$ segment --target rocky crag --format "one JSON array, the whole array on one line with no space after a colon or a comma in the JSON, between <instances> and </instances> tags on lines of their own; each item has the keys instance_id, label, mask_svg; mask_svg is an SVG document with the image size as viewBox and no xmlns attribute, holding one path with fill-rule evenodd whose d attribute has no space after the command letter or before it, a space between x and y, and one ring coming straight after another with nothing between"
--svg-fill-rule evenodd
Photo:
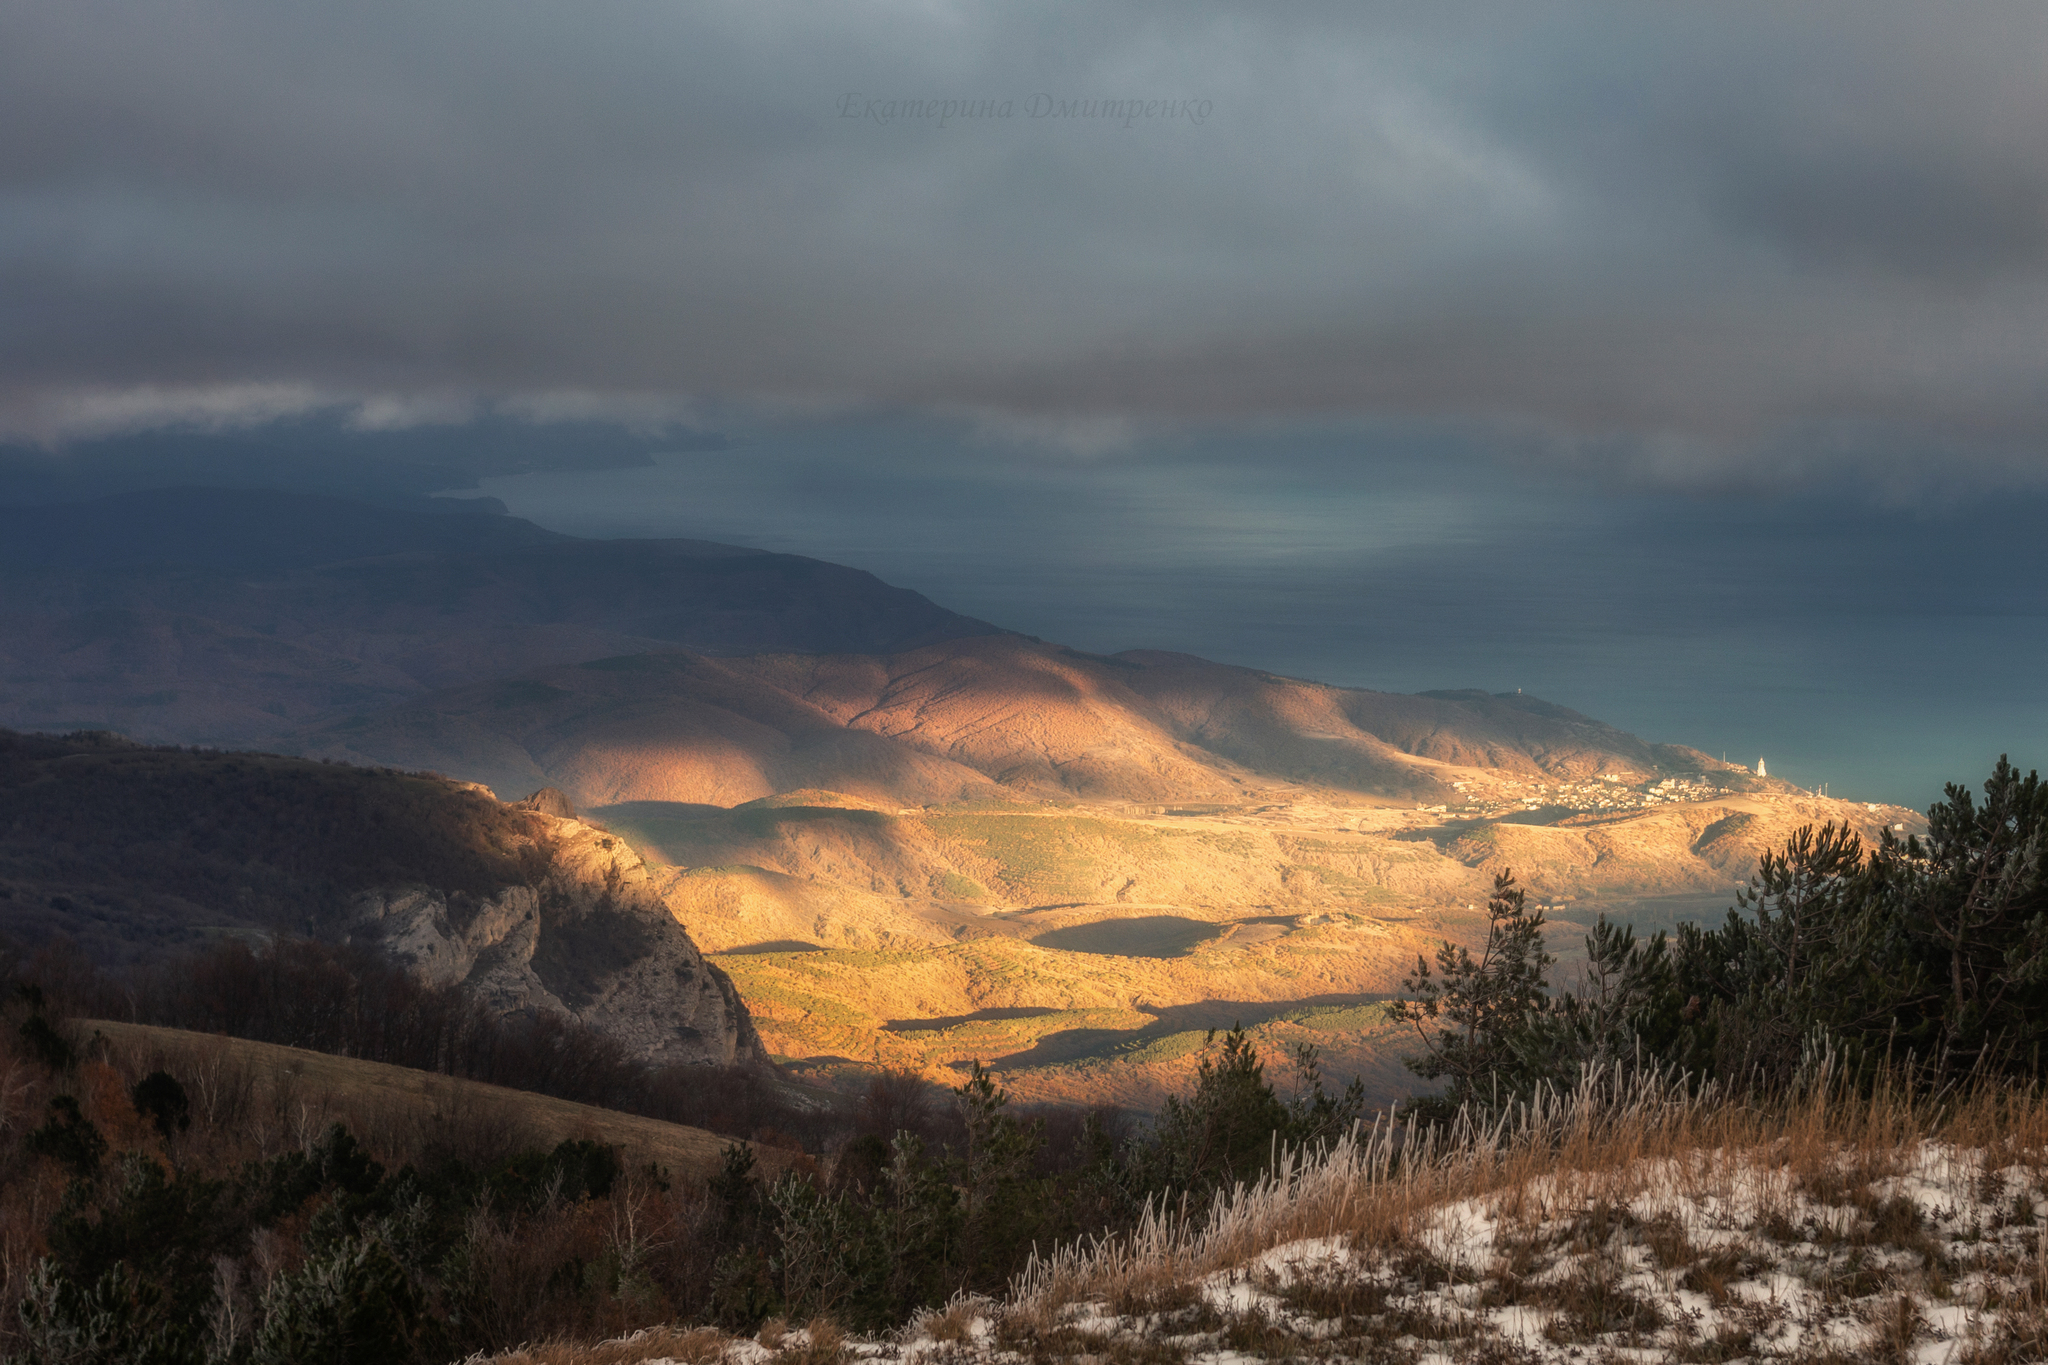
<instances>
[{"instance_id":1,"label":"rocky crag","mask_svg":"<svg viewBox=\"0 0 2048 1365\"><path fill-rule=\"evenodd\" d=\"M466 896L424 886L370 889L354 898L346 921L350 937L373 943L429 981L460 984L501 1013L549 1010L602 1030L648 1061L729 1065L766 1060L751 1021L729 978L705 958L666 907L643 862L621 839L577 819L560 793L549 788L517 804L527 813L547 854L545 869L530 885L507 886L490 897Z\"/></svg>"}]
</instances>

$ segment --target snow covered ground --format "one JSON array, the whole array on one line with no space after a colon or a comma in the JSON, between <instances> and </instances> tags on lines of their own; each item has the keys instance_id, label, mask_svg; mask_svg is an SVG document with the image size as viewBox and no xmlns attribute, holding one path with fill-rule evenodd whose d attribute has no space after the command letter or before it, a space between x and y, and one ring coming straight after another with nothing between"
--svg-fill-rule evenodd
<instances>
[{"instance_id":1,"label":"snow covered ground","mask_svg":"<svg viewBox=\"0 0 2048 1365\"><path fill-rule=\"evenodd\" d=\"M2048 1106L1992 1095L1932 1121L1908 1103L1761 1116L1754 1110L1646 1091L1620 1102L1567 1099L1515 1129L1471 1130L1442 1146L1397 1146L1388 1128L1287 1160L1261 1184L1238 1190L1197 1221L1155 1215L1129 1235L1061 1252L1020 1277L1007 1301L961 1300L885 1339L846 1341L826 1323L809 1332L775 1325L757 1342L694 1333L682 1352L609 1343L598 1354L555 1357L567 1365L713 1365L1234 1365L1254 1361L1356 1361L1374 1365L1719 1365L1763 1361L1821 1365L2048 1365Z\"/></svg>"}]
</instances>

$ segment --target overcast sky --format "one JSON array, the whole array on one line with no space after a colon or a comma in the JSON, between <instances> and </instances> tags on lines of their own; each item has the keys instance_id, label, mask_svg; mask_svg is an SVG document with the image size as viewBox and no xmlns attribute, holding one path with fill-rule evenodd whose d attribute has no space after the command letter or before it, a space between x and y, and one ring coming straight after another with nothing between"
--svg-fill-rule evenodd
<instances>
[{"instance_id":1,"label":"overcast sky","mask_svg":"<svg viewBox=\"0 0 2048 1365\"><path fill-rule=\"evenodd\" d=\"M107 433L236 426L320 410L367 428L574 417L752 431L761 489L882 470L913 505L1008 508L1021 544L1078 547L1074 507L1117 503L1136 538L1165 523L1205 528L1251 557L1310 563L1353 532L1350 492L1384 476L1410 491L1355 528L1473 565L1472 527L1504 524L1503 488L1521 489L1567 539L1632 521L1650 557L1668 527L1751 509L1795 539L1819 516L1878 573L1906 514L1929 545L1964 544L2048 486L2048 8L2037 3L1319 4L592 3L65 3L0 7L0 438L63 451ZM1897 564L1940 601L1963 587L1932 550ZM2000 601L2039 638L2039 578L2023 578ZM1559 610L1584 585L1562 571L1519 582ZM878 523L856 498L830 508L847 544ZM1266 599L1297 603L1341 580L1302 571ZM948 523L938 510L875 540L889 552ZM1719 568L1731 602L1781 584ZM1007 574L1087 556L1019 552ZM1128 611L1195 619L1138 593ZM753 536L791 536L782 507ZM703 532L678 503L671 529Z\"/></svg>"},{"instance_id":2,"label":"overcast sky","mask_svg":"<svg viewBox=\"0 0 2048 1365\"><path fill-rule=\"evenodd\" d=\"M1654 478L1693 481L1792 458L1900 463L1962 457L2031 480L2048 419L2044 246L2048 246L2048 10L2037 4L1219 4L669 3L68 3L9 5L0 19L0 286L7 427L52 436L166 413L257 414L333 396L364 401L373 422L452 413L466 403L616 405L643 416L711 398L788 404L942 406L1083 450L1110 447L1131 425L1259 415L1400 413L1502 423L1560 460L1614 462ZM954 101L984 116L908 117L907 101ZM1085 117L1083 101L1144 101L1139 116Z\"/></svg>"}]
</instances>

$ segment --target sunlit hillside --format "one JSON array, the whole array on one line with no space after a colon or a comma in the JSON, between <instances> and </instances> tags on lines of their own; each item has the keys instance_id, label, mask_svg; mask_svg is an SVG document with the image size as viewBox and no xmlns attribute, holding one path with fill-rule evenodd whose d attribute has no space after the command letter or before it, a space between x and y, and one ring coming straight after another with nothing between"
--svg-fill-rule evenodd
<instances>
[{"instance_id":1,"label":"sunlit hillside","mask_svg":"<svg viewBox=\"0 0 2048 1365\"><path fill-rule=\"evenodd\" d=\"M1918 821L1910 811L1820 799L1682 746L1655 745L1535 697L1464 692L1408 696L1326 686L1169 653L1091 656L1012 634L962 638L894 655L627 655L436 695L306 735L310 753L434 767L515 790L558 785L655 865L668 907L734 978L772 1054L817 1079L890 1065L949 1079L971 1059L990 1062L1020 1096L1152 1105L1184 1082L1206 1031L1242 1022L1278 1054L1313 1043L1335 1074L1362 1077L1379 1100L1405 1093L1401 1038L1380 1009L1422 952L1478 933L1493 875L1509 869L1548 912L1563 973L1601 913L1653 930L1686 918L1719 918L1762 854L1807 822L1843 819L1865 834Z\"/></svg>"},{"instance_id":2,"label":"sunlit hillside","mask_svg":"<svg viewBox=\"0 0 2048 1365\"><path fill-rule=\"evenodd\" d=\"M1301 788L1255 805L1152 808L1079 803L885 810L857 799L813 791L725 810L655 802L621 803L597 814L649 857L668 906L735 980L770 1051L801 1072L822 1076L886 1064L948 1077L972 1058L987 1061L1020 1096L1152 1105L1185 1083L1206 1030L1246 1023L1274 1057L1306 1042L1320 1048L1334 1074L1362 1076L1376 1099L1393 1100L1413 1085L1397 1059L1414 1039L1388 1024L1379 1005L1438 940L1477 941L1493 874L1510 868L1548 912L1550 943L1568 977L1586 931L1601 913L1654 931L1686 918L1719 919L1762 852L1803 824L1842 819L1873 840L1884 825L1919 821L1902 810L1794 795L1609 782L1576 796L1551 783L1543 802L1584 801L1587 810L1522 802L1539 785L1472 769L1454 779L1488 793L1461 811L1399 809Z\"/></svg>"},{"instance_id":3,"label":"sunlit hillside","mask_svg":"<svg viewBox=\"0 0 2048 1365\"><path fill-rule=\"evenodd\" d=\"M316 755L451 771L502 790L554 784L585 807L639 799L726 806L802 788L828 788L887 806L1011 798L1232 805L1299 787L1342 793L1350 803L1459 803L1459 781L1476 773L1528 785L1609 777L1629 783L1712 774L1721 786L1748 787L1741 771L1690 748L1651 744L1572 711L1529 697L1468 692L1404 695L1334 687L1172 654L1091 655L1014 634L993 633L887 654L761 654L713 659L686 653L635 654L534 671L521 678L449 690L303 732L294 743Z\"/></svg>"}]
</instances>

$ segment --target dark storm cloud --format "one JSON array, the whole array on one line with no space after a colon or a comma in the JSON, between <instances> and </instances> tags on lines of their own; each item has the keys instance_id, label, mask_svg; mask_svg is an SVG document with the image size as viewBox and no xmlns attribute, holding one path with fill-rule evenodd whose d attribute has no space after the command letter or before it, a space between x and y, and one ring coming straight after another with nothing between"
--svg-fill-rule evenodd
<instances>
[{"instance_id":1,"label":"dark storm cloud","mask_svg":"<svg viewBox=\"0 0 2048 1365\"><path fill-rule=\"evenodd\" d=\"M284 6L217 1L172 7L83 3L9 9L0 26L0 426L47 438L175 420L216 423L360 401L372 425L505 411L685 411L703 401L803 410L911 406L970 413L992 430L1095 448L1152 425L1301 415L1417 417L1486 426L1529 457L1687 480L1761 477L1786 461L1913 467L1966 458L1995 477L2033 477L2047 428L2048 98L2038 74L2048 14L2036 5L1567 6L722 4ZM1204 118L1033 117L1049 101L1208 102ZM872 101L959 101L974 116L863 118Z\"/></svg>"}]
</instances>

